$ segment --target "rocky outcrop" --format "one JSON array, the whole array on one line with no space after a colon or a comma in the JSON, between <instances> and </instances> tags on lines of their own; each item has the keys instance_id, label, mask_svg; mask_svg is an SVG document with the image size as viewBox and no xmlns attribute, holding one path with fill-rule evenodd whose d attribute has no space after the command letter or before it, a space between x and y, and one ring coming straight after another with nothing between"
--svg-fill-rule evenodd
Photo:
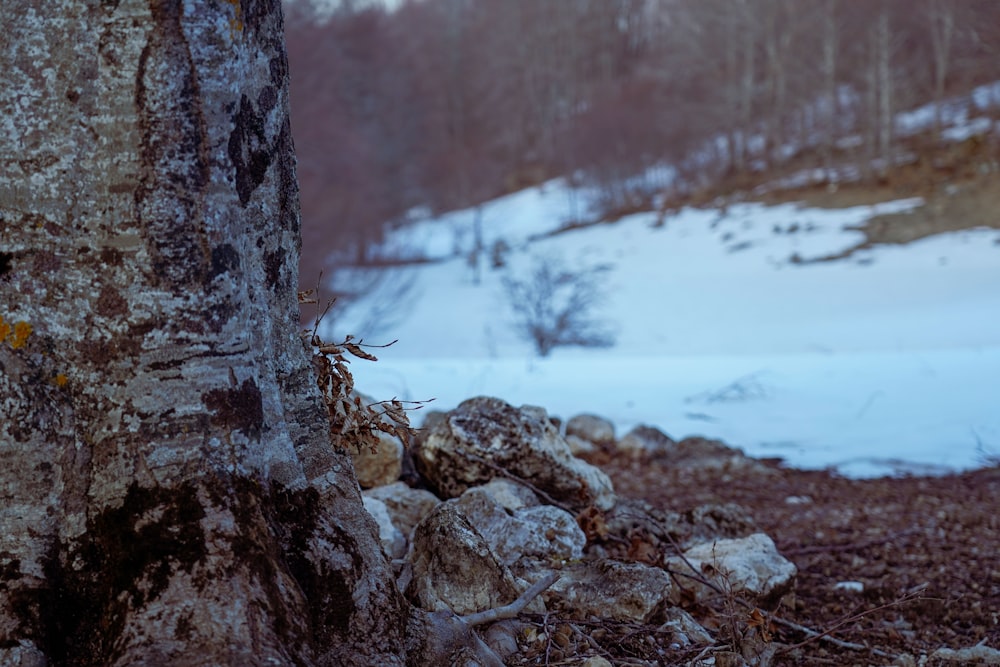
<instances>
[{"instance_id":1,"label":"rocky outcrop","mask_svg":"<svg viewBox=\"0 0 1000 667\"><path fill-rule=\"evenodd\" d=\"M758 532L752 518L737 505L705 505L682 512L666 511L639 500L615 497L608 477L595 466L574 457L566 440L576 438L579 451L628 454L635 465L652 456L676 465L724 471L736 465L752 465L755 461L717 441L691 437L678 443L653 427L637 427L616 443L613 424L593 415L577 415L566 424L566 438L542 408L512 406L494 398L475 398L446 413L432 413L412 446L413 474L402 476L411 484L430 486L436 493L397 480L400 468L389 462L380 464L382 485L363 491L365 506L378 523L383 550L396 568L400 590L437 625L495 622L482 635L474 664L500 664L533 629L521 619L490 616L498 609L554 610L562 619L603 619L614 623L655 624L675 647L712 644L712 635L679 606L683 603L708 603L721 592L747 599L771 600L787 592L794 582L795 566L780 556L769 537ZM532 584L549 589L531 603L515 602ZM569 641L565 625L554 641Z\"/></svg>"},{"instance_id":2,"label":"rocky outcrop","mask_svg":"<svg viewBox=\"0 0 1000 667\"><path fill-rule=\"evenodd\" d=\"M540 408L516 408L496 398L479 397L465 401L434 427L413 453L417 469L443 497L457 497L470 487L483 484L495 478L508 476L530 481L534 488L560 504L577 511L591 505L604 509L610 508L614 500L612 485L607 475L595 467L573 456L566 441Z\"/></svg>"}]
</instances>

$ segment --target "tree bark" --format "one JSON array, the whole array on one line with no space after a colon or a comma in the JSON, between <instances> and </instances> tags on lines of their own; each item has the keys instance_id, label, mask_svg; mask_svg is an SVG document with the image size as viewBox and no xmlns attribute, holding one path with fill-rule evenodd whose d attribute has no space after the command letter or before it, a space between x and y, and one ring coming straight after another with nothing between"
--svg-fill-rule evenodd
<instances>
[{"instance_id":1,"label":"tree bark","mask_svg":"<svg viewBox=\"0 0 1000 667\"><path fill-rule=\"evenodd\" d=\"M120 2L4 0L0 8L2 71L0 79L0 598L0 664L9 665L322 665L403 665L408 608L396 590L359 492L348 454L331 447L328 425L305 347L297 330L298 194L288 112L288 77L279 0L124 0Z\"/></svg>"}]
</instances>

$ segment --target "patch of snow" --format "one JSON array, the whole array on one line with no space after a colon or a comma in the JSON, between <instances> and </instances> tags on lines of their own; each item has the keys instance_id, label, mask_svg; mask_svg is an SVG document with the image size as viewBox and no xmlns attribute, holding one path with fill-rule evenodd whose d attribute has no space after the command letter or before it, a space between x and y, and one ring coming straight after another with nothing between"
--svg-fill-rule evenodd
<instances>
[{"instance_id":1,"label":"patch of snow","mask_svg":"<svg viewBox=\"0 0 1000 667\"><path fill-rule=\"evenodd\" d=\"M720 438L752 455L784 458L789 465L812 468L833 467L854 476L962 469L984 464L984 455L1000 451L1000 251L995 230L973 230L940 235L903 246L878 246L836 262L798 264L792 261L832 255L864 239L854 228L873 215L905 211L923 204L918 198L838 210L813 209L798 205L732 204L720 210L683 209L658 226L655 212L528 241L559 228L571 217L572 198L589 196L555 182L483 205L484 239L506 238L511 247L508 269L484 269L478 286L464 257L452 257L453 234L471 225L476 211L459 211L395 232L392 241L442 261L414 268L416 302L389 335L400 343L379 352L380 362L352 367L360 388L371 395L409 400L438 399L426 409L447 410L473 395L493 395L517 405L534 403L564 418L588 411L612 419L620 435L639 423L654 425L675 438L697 435ZM609 349L557 348L548 359L536 359L529 343L517 337L502 287L503 271L515 271L527 257L552 253L571 261L609 264L609 302L596 311L616 328L617 344ZM344 332L365 335L353 328L363 317L342 321Z\"/></svg>"}]
</instances>

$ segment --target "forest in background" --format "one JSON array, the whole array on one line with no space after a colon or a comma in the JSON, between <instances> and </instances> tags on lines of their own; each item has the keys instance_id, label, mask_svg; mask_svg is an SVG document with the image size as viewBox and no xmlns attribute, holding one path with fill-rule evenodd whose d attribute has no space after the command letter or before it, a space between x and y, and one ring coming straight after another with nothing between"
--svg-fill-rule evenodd
<instances>
[{"instance_id":1,"label":"forest in background","mask_svg":"<svg viewBox=\"0 0 1000 667\"><path fill-rule=\"evenodd\" d=\"M384 262L376 250L385 231L416 206L438 211L470 206L559 175L599 189L608 213L650 207L655 195L684 197L721 178L767 171L804 156L816 167L832 167L835 160L852 160L865 178L883 178L894 163L896 113L927 102L942 101L996 78L1000 52L1000 1L976 0L406 0L393 10L344 1L319 13L305 0L286 3L286 35L292 76L291 99L303 217L302 281L306 287L330 263L362 265Z\"/></svg>"}]
</instances>

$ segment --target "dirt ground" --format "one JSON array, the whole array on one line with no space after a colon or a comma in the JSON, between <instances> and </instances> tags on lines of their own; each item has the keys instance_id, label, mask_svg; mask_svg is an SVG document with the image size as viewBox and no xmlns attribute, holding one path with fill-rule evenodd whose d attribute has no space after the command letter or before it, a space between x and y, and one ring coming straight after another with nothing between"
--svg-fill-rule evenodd
<instances>
[{"instance_id":1,"label":"dirt ground","mask_svg":"<svg viewBox=\"0 0 1000 667\"><path fill-rule=\"evenodd\" d=\"M786 469L775 463L727 470L679 468L668 461L616 462L602 463L620 495L644 499L657 508L683 513L706 503L735 503L753 518L754 528L771 536L781 554L796 564L798 573L793 593L756 615L738 606L734 622L741 634L753 627L765 629L766 643L757 638L757 650L768 649L770 665L921 665L1000 664L969 659L946 660L933 652L943 648L958 651L980 645L1000 650L1000 466L942 477L907 477L852 480L828 472ZM704 626L715 632L716 645L671 646L663 636L663 626L561 624L557 617L544 619L552 631L565 626L567 635L585 636L570 653L549 650L547 657L538 652L521 664L584 665L582 655L600 655L615 665L688 665L697 658L714 657L716 665L743 664L729 661L725 628L734 625L733 604L721 602L686 609ZM802 628L829 634L818 639Z\"/></svg>"}]
</instances>

